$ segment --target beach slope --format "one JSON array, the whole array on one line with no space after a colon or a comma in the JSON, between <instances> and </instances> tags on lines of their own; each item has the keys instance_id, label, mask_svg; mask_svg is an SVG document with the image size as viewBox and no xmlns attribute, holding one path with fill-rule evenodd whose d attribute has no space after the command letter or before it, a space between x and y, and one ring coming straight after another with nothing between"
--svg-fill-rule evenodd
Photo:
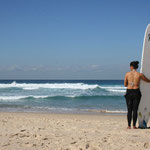
<instances>
[{"instance_id":1,"label":"beach slope","mask_svg":"<svg viewBox=\"0 0 150 150\"><path fill-rule=\"evenodd\" d=\"M82 114L57 114L23 113L12 113L0 112L0 150L83 150L87 149L92 150L127 150L134 149L138 150L147 148L150 149L150 130L132 129L133 130L126 129L127 125L126 116L122 115L110 115L102 114L98 115Z\"/></svg>"}]
</instances>

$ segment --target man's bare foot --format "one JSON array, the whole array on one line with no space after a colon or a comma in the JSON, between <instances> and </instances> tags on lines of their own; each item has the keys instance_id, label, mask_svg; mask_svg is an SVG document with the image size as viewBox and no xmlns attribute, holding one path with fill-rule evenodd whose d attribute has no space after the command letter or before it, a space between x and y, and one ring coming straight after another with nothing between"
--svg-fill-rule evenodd
<instances>
[{"instance_id":1,"label":"man's bare foot","mask_svg":"<svg viewBox=\"0 0 150 150\"><path fill-rule=\"evenodd\" d=\"M133 129L139 129L135 126L133 126Z\"/></svg>"},{"instance_id":2,"label":"man's bare foot","mask_svg":"<svg viewBox=\"0 0 150 150\"><path fill-rule=\"evenodd\" d=\"M128 125L127 129L131 129L130 125L129 127Z\"/></svg>"}]
</instances>

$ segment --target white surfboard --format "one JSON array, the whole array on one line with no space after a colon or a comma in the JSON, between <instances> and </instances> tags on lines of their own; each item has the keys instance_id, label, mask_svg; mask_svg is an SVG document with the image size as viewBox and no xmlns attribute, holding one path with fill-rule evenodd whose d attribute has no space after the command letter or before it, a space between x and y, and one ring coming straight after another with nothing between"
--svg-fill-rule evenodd
<instances>
[{"instance_id":1,"label":"white surfboard","mask_svg":"<svg viewBox=\"0 0 150 150\"><path fill-rule=\"evenodd\" d=\"M138 115L139 127L140 127L144 128L148 126L147 125L150 115L150 83L146 83L145 81L141 81L140 84L140 88L142 95L138 110ZM150 24L149 24L146 29L145 34L143 45L142 57L141 62L141 68L140 72L144 74L146 77L150 79Z\"/></svg>"}]
</instances>

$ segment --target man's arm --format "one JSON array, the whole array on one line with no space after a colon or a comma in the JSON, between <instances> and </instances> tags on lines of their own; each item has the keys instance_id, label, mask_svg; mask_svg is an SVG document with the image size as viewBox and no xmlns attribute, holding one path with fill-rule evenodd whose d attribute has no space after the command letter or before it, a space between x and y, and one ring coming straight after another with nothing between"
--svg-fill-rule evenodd
<instances>
[{"instance_id":1,"label":"man's arm","mask_svg":"<svg viewBox=\"0 0 150 150\"><path fill-rule=\"evenodd\" d=\"M128 86L127 73L126 73L124 81L124 86L127 87Z\"/></svg>"},{"instance_id":2,"label":"man's arm","mask_svg":"<svg viewBox=\"0 0 150 150\"><path fill-rule=\"evenodd\" d=\"M147 78L145 76L142 72L141 74L141 79L146 82L150 82L150 80Z\"/></svg>"}]
</instances>

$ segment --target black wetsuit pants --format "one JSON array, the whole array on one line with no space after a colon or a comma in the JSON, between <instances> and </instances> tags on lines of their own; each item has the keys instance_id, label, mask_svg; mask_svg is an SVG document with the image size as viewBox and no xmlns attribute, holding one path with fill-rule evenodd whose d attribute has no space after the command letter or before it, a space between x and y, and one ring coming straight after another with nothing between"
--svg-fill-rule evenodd
<instances>
[{"instance_id":1,"label":"black wetsuit pants","mask_svg":"<svg viewBox=\"0 0 150 150\"><path fill-rule=\"evenodd\" d=\"M128 110L127 114L128 126L131 126L132 115L133 117L133 126L136 126L136 123L138 114L137 114L139 103L140 103L141 95L140 89L127 89L125 97L126 98L127 110Z\"/></svg>"}]
</instances>

